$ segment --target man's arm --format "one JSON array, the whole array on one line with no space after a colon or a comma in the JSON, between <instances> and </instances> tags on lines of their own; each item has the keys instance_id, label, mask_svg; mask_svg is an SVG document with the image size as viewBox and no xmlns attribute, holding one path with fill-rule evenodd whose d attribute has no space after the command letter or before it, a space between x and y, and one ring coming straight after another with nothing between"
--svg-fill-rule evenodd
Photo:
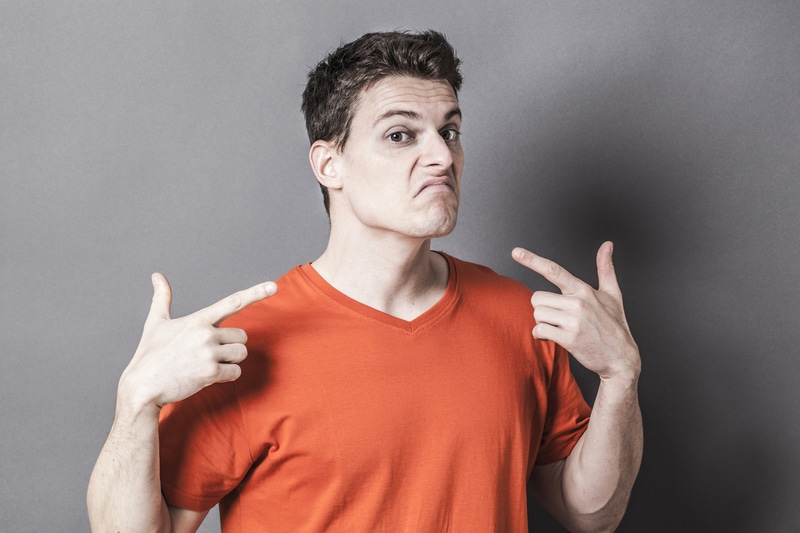
<instances>
[{"instance_id":1,"label":"man's arm","mask_svg":"<svg viewBox=\"0 0 800 533\"><path fill-rule=\"evenodd\" d=\"M168 507L161 492L158 431L159 411L165 404L181 400L214 383L236 380L242 373L238 365L247 355L245 331L238 329L217 327L221 321L249 305L275 293L277 289L274 283L262 284L234 294L194 314L178 319L170 319L171 291L166 278L159 274L153 274L154 295L140 343L130 363L121 376L118 387L115 418L107 440L99 456L89 482L87 504L92 531L195 532L207 513Z\"/></svg>"},{"instance_id":2,"label":"man's arm","mask_svg":"<svg viewBox=\"0 0 800 533\"><path fill-rule=\"evenodd\" d=\"M537 324L533 331L534 337L553 341L567 349L583 366L599 375L600 385L588 427L567 459L555 463L536 467L533 472L533 489L546 508L566 527L573 531L613 531L622 520L641 461L643 442L642 421L637 392L641 363L638 349L631 335L624 313L621 294L611 258L613 246L608 242L603 244L597 254L599 289L595 290L553 262L517 247L513 253L514 259L543 276L560 289L562 293L536 292L531 299Z\"/></svg>"}]
</instances>

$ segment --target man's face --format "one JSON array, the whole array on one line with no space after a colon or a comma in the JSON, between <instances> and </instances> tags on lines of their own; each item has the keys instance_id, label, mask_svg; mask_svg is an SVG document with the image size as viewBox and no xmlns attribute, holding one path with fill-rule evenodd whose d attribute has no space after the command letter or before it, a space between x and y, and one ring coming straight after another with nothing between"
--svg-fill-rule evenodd
<instances>
[{"instance_id":1,"label":"man's face","mask_svg":"<svg viewBox=\"0 0 800 533\"><path fill-rule=\"evenodd\" d=\"M387 231L410 237L429 238L447 235L455 227L459 202L459 189L463 163L463 153L460 141L461 115L456 95L449 83L405 77L386 77L363 92L354 112L350 134L336 169L342 180L338 206L351 222L379 231Z\"/></svg>"}]
</instances>

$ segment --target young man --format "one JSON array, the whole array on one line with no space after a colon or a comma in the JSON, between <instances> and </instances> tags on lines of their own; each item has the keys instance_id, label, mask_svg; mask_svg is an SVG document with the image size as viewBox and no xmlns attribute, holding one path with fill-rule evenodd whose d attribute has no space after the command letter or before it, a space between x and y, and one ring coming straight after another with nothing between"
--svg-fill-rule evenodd
<instances>
[{"instance_id":1,"label":"young man","mask_svg":"<svg viewBox=\"0 0 800 533\"><path fill-rule=\"evenodd\" d=\"M316 261L296 268L278 280L245 290L185 318L169 319L170 289L165 277L155 274L153 302L138 349L119 382L116 417L89 484L88 505L93 529L100 531L195 531L212 506L219 502L223 531L527 531L526 484L529 478L539 499L565 526L574 531L612 531L622 517L641 460L642 432L637 396L640 356L626 324L608 242L598 252L599 291L593 289L555 264L526 250L514 249L512 257L554 283L562 293L535 292L484 268L430 250L430 239L448 234L456 224L463 162L458 60L445 38L436 32L396 33L369 34L333 52L311 72L302 103L311 142L310 162L323 191L332 226L328 246ZM583 365L601 376L592 417L569 371L567 349Z\"/></svg>"}]
</instances>

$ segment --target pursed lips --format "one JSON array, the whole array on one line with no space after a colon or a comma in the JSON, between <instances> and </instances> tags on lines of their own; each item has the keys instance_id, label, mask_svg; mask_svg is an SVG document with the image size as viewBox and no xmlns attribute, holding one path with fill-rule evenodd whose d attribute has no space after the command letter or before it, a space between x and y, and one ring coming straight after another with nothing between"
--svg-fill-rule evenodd
<instances>
[{"instance_id":1,"label":"pursed lips","mask_svg":"<svg viewBox=\"0 0 800 533\"><path fill-rule=\"evenodd\" d=\"M417 193L417 196L426 190L430 189L455 192L454 181L448 176L441 176L426 180L419 189Z\"/></svg>"}]
</instances>

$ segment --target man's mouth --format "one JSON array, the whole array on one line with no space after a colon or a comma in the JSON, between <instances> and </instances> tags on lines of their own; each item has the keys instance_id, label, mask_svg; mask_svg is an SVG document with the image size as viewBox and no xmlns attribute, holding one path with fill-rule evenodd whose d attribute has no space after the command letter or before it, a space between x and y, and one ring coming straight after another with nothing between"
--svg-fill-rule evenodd
<instances>
[{"instance_id":1,"label":"man's mouth","mask_svg":"<svg viewBox=\"0 0 800 533\"><path fill-rule=\"evenodd\" d=\"M455 192L454 181L447 176L442 176L440 177L432 178L425 181L420 188L417 195L421 194L423 191L432 192Z\"/></svg>"}]
</instances>

